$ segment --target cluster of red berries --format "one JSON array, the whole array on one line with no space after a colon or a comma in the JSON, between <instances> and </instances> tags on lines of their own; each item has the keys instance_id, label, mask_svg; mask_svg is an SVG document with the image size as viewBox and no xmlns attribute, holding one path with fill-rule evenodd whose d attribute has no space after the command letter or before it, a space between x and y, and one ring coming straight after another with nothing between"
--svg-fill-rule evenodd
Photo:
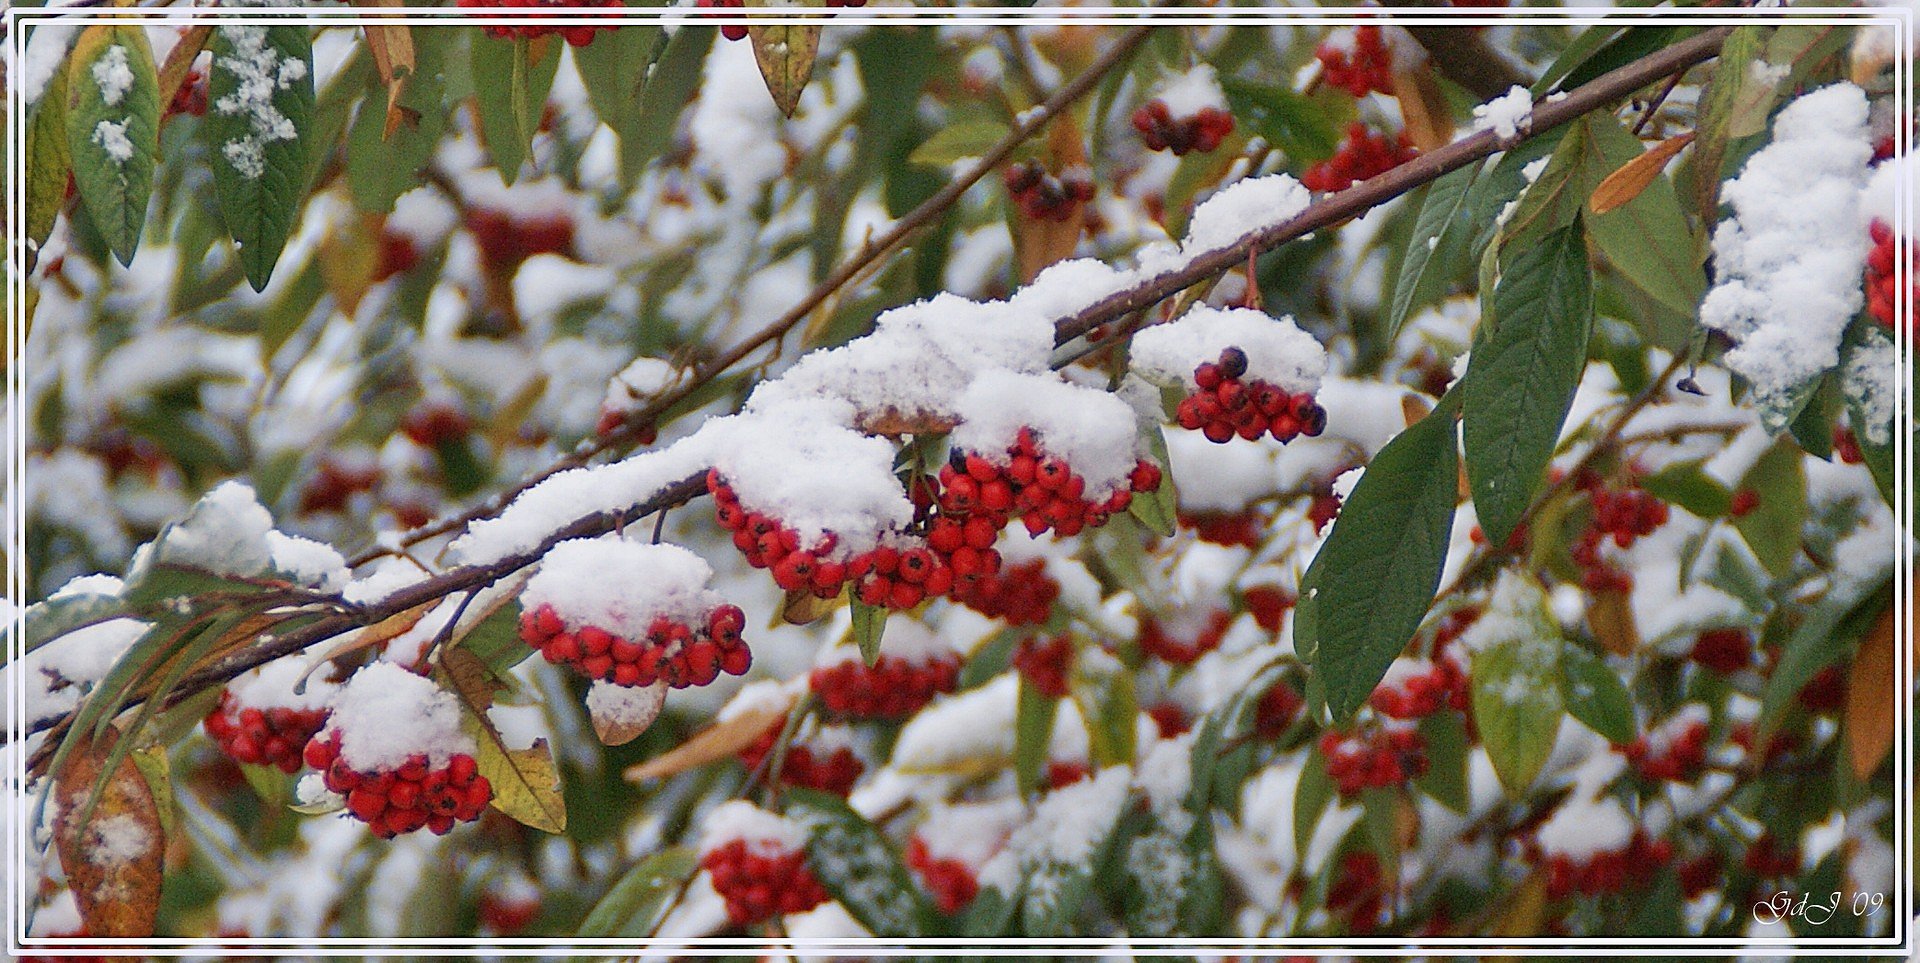
<instances>
[{"instance_id":1,"label":"cluster of red berries","mask_svg":"<svg viewBox=\"0 0 1920 963\"><path fill-rule=\"evenodd\" d=\"M1071 168L1055 176L1036 160L1008 165L1004 174L1004 182L1012 198L1024 216L1030 220L1068 221L1080 207L1094 199L1094 186L1089 172L1083 167Z\"/></svg>"},{"instance_id":2,"label":"cluster of red berries","mask_svg":"<svg viewBox=\"0 0 1920 963\"><path fill-rule=\"evenodd\" d=\"M1049 790L1057 790L1089 778L1092 771L1088 762L1084 760L1053 760L1048 763L1045 778Z\"/></svg>"},{"instance_id":3,"label":"cluster of red berries","mask_svg":"<svg viewBox=\"0 0 1920 963\"><path fill-rule=\"evenodd\" d=\"M1146 707L1142 710L1154 724L1160 738L1169 739L1178 737L1191 729L1191 722L1184 707L1173 701L1163 701Z\"/></svg>"},{"instance_id":4,"label":"cluster of red berries","mask_svg":"<svg viewBox=\"0 0 1920 963\"><path fill-rule=\"evenodd\" d=\"M413 239L406 234L384 229L378 237L378 259L370 282L377 284L397 275L407 273L418 265L421 255Z\"/></svg>"},{"instance_id":5,"label":"cluster of red berries","mask_svg":"<svg viewBox=\"0 0 1920 963\"><path fill-rule=\"evenodd\" d=\"M1710 851L1687 860L1675 868L1683 899L1690 901L1718 886L1722 877L1722 864L1718 855Z\"/></svg>"},{"instance_id":6,"label":"cluster of red berries","mask_svg":"<svg viewBox=\"0 0 1920 963\"><path fill-rule=\"evenodd\" d=\"M1802 856L1799 846L1793 843L1784 843L1770 832L1763 832L1748 848L1743 858L1744 868L1761 878L1775 878L1790 877L1799 872L1802 862Z\"/></svg>"},{"instance_id":7,"label":"cluster of red berries","mask_svg":"<svg viewBox=\"0 0 1920 963\"><path fill-rule=\"evenodd\" d=\"M1851 429L1836 424L1832 432L1832 444L1835 452L1844 464L1860 464L1864 462L1864 455L1857 437Z\"/></svg>"},{"instance_id":8,"label":"cluster of red berries","mask_svg":"<svg viewBox=\"0 0 1920 963\"><path fill-rule=\"evenodd\" d=\"M1417 729L1407 726L1382 726L1371 730L1344 734L1332 729L1323 734L1319 746L1327 764L1328 772L1342 796L1356 795L1368 788L1396 786L1425 774L1429 766L1424 740Z\"/></svg>"},{"instance_id":9,"label":"cluster of red berries","mask_svg":"<svg viewBox=\"0 0 1920 963\"><path fill-rule=\"evenodd\" d=\"M1185 430L1200 430L1209 441L1223 444L1237 437L1251 441L1266 433L1284 444L1301 435L1317 437L1326 427L1326 413L1309 391L1293 395L1263 380L1243 380L1248 362L1244 351L1231 346L1222 352L1218 361L1202 363L1195 369L1194 378L1198 391L1182 400L1177 410L1177 423Z\"/></svg>"},{"instance_id":10,"label":"cluster of red berries","mask_svg":"<svg viewBox=\"0 0 1920 963\"><path fill-rule=\"evenodd\" d=\"M821 791L846 797L865 770L865 764L851 748L843 745L828 747L811 745L803 740L797 739L790 742L781 760L778 781L783 784ZM778 720L753 743L741 750L739 757L749 771L757 770L771 752L784 726L784 720Z\"/></svg>"},{"instance_id":11,"label":"cluster of red berries","mask_svg":"<svg viewBox=\"0 0 1920 963\"><path fill-rule=\"evenodd\" d=\"M1302 184L1313 191L1330 193L1344 190L1356 182L1363 181L1390 170L1418 156L1409 135L1403 131L1391 140L1386 133L1374 131L1364 123L1356 122L1348 126L1345 139L1331 158L1310 165L1300 178Z\"/></svg>"},{"instance_id":12,"label":"cluster of red berries","mask_svg":"<svg viewBox=\"0 0 1920 963\"><path fill-rule=\"evenodd\" d=\"M704 626L695 628L660 614L652 620L643 639L628 639L591 624L569 633L561 617L547 604L521 615L520 637L553 664L571 666L589 678L625 687L645 687L660 681L675 689L711 684L720 674L743 675L751 665L751 653L742 636L746 616L737 605L717 605L708 615Z\"/></svg>"},{"instance_id":13,"label":"cluster of red berries","mask_svg":"<svg viewBox=\"0 0 1920 963\"><path fill-rule=\"evenodd\" d=\"M444 444L457 443L468 437L472 430L471 420L458 406L446 401L427 401L415 407L402 419L401 430L410 440L424 448L434 449Z\"/></svg>"},{"instance_id":14,"label":"cluster of red berries","mask_svg":"<svg viewBox=\"0 0 1920 963\"><path fill-rule=\"evenodd\" d=\"M531 216L521 216L483 207L472 207L465 214L465 225L473 235L481 254L483 263L489 272L502 275L511 273L529 258L541 254L570 255L573 249L575 225L571 216L562 212Z\"/></svg>"},{"instance_id":15,"label":"cluster of red berries","mask_svg":"<svg viewBox=\"0 0 1920 963\"><path fill-rule=\"evenodd\" d=\"M189 70L176 90L165 112L165 116L186 115L197 117L204 116L208 103L207 76L198 67Z\"/></svg>"},{"instance_id":16,"label":"cluster of red berries","mask_svg":"<svg viewBox=\"0 0 1920 963\"><path fill-rule=\"evenodd\" d=\"M982 455L956 451L940 473L939 502L943 520L988 519L998 529L1017 516L1030 535L1036 536L1051 530L1062 536L1073 536L1085 529L1102 526L1111 515L1127 510L1135 494L1156 491L1163 477L1158 466L1144 460L1137 461L1125 487L1119 487L1099 502L1087 499L1086 482L1064 459L1050 455L1034 430L1021 428L1014 443L1005 450L1006 464L1000 466ZM933 541L941 528L937 522L928 539Z\"/></svg>"},{"instance_id":17,"label":"cluster of red berries","mask_svg":"<svg viewBox=\"0 0 1920 963\"><path fill-rule=\"evenodd\" d=\"M1029 637L1018 646L1012 658L1012 663L1021 676L1034 690L1047 697L1056 699L1065 697L1069 690L1069 675L1076 654L1070 636L1063 633L1043 642L1037 637Z\"/></svg>"},{"instance_id":18,"label":"cluster of red berries","mask_svg":"<svg viewBox=\"0 0 1920 963\"><path fill-rule=\"evenodd\" d=\"M807 865L804 851L781 850L737 838L703 854L700 863L709 873L715 890L723 897L729 918L735 926L749 926L783 915L803 913L828 901L831 897Z\"/></svg>"},{"instance_id":19,"label":"cluster of red berries","mask_svg":"<svg viewBox=\"0 0 1920 963\"><path fill-rule=\"evenodd\" d=\"M1044 559L1034 559L975 578L962 580L955 587L952 598L987 617L1001 619L1014 626L1033 625L1046 622L1061 591L1060 584L1047 573Z\"/></svg>"},{"instance_id":20,"label":"cluster of red berries","mask_svg":"<svg viewBox=\"0 0 1920 963\"><path fill-rule=\"evenodd\" d=\"M1670 510L1668 504L1636 485L1616 490L1604 484L1597 475L1586 473L1575 482L1577 488L1588 493L1592 507L1592 519L1573 544L1571 551L1573 562L1582 569L1584 586L1590 591L1631 591L1634 584L1632 574L1601 557L1600 548L1609 539L1619 548L1628 548L1639 538L1650 534L1669 520Z\"/></svg>"},{"instance_id":21,"label":"cluster of red berries","mask_svg":"<svg viewBox=\"0 0 1920 963\"><path fill-rule=\"evenodd\" d=\"M959 671L958 659L948 656L921 662L883 655L870 667L859 659L850 659L831 665L813 668L809 680L811 689L828 711L843 717L874 719L904 719L925 707L936 695L956 690Z\"/></svg>"},{"instance_id":22,"label":"cluster of red berries","mask_svg":"<svg viewBox=\"0 0 1920 963\"><path fill-rule=\"evenodd\" d=\"M1544 858L1547 875L1547 891L1550 899L1560 899L1577 893L1596 896L1619 892L1634 884L1643 884L1652 878L1651 870L1669 862L1672 857L1672 846L1667 840L1649 840L1643 832L1636 831L1624 849L1613 851L1601 851L1579 860L1565 854L1556 854Z\"/></svg>"},{"instance_id":23,"label":"cluster of red berries","mask_svg":"<svg viewBox=\"0 0 1920 963\"><path fill-rule=\"evenodd\" d=\"M1869 256L1866 272L1867 307L1870 314L1878 323L1890 330L1895 326L1898 299L1896 285L1896 239L1890 226L1885 222L1876 218L1871 223L1869 229L1873 246ZM1908 270L1909 282L1916 293L1920 293L1920 251L1915 251Z\"/></svg>"},{"instance_id":24,"label":"cluster of red berries","mask_svg":"<svg viewBox=\"0 0 1920 963\"><path fill-rule=\"evenodd\" d=\"M345 797L347 811L368 825L376 836L386 839L425 827L437 835L445 835L457 821L477 821L492 796L487 778L479 774L475 760L469 754L454 754L443 768L430 768L426 755L415 755L396 770L364 772L352 768L341 758L338 736L328 740L314 739L305 746L304 762L322 774L326 789Z\"/></svg>"},{"instance_id":25,"label":"cluster of red berries","mask_svg":"<svg viewBox=\"0 0 1920 963\"><path fill-rule=\"evenodd\" d=\"M1142 615L1139 624L1138 645L1144 654L1155 657L1174 665L1190 665L1202 656L1218 647L1232 621L1231 613L1217 610L1210 614L1202 626L1189 638L1181 638L1171 633L1152 615Z\"/></svg>"},{"instance_id":26,"label":"cluster of red berries","mask_svg":"<svg viewBox=\"0 0 1920 963\"><path fill-rule=\"evenodd\" d=\"M581 47L591 43L597 31L616 29L617 23L588 25L563 25L541 24L513 25L495 24L482 27L488 36L498 38L521 38L530 39L555 34L561 35L570 46ZM459 7L473 9L535 7L571 13L582 13L595 8L621 9L625 6L620 0L456 0Z\"/></svg>"},{"instance_id":27,"label":"cluster of red berries","mask_svg":"<svg viewBox=\"0 0 1920 963\"><path fill-rule=\"evenodd\" d=\"M296 772L301 766L303 750L310 740L326 723L328 714L326 709L256 708L243 705L227 690L203 722L206 732L228 756L240 763L275 767L288 774Z\"/></svg>"},{"instance_id":28,"label":"cluster of red berries","mask_svg":"<svg viewBox=\"0 0 1920 963\"><path fill-rule=\"evenodd\" d=\"M1155 151L1168 150L1177 156L1194 151L1207 154L1218 148L1225 138L1233 132L1235 124L1232 115L1216 107L1206 107L1189 116L1175 119L1165 101L1157 98L1136 109L1130 121L1148 148Z\"/></svg>"},{"instance_id":29,"label":"cluster of red berries","mask_svg":"<svg viewBox=\"0 0 1920 963\"><path fill-rule=\"evenodd\" d=\"M344 465L332 459L323 459L301 493L299 512L306 513L345 510L353 494L375 489L382 477L381 469L373 465L358 467Z\"/></svg>"},{"instance_id":30,"label":"cluster of red berries","mask_svg":"<svg viewBox=\"0 0 1920 963\"><path fill-rule=\"evenodd\" d=\"M1357 99L1371 92L1392 93L1393 57L1378 26L1364 25L1353 29L1351 49L1324 41L1316 47L1315 55L1322 65L1322 76L1330 86L1345 90Z\"/></svg>"},{"instance_id":31,"label":"cluster of red berries","mask_svg":"<svg viewBox=\"0 0 1920 963\"><path fill-rule=\"evenodd\" d=\"M1385 904L1386 889L1384 876L1378 857L1369 850L1352 850L1342 855L1339 867L1330 884L1325 899L1325 905L1330 915L1345 922L1350 932L1360 934L1371 932L1377 925Z\"/></svg>"},{"instance_id":32,"label":"cluster of red berries","mask_svg":"<svg viewBox=\"0 0 1920 963\"><path fill-rule=\"evenodd\" d=\"M1469 701L1468 674L1451 658L1443 655L1432 660L1429 668L1424 671L1407 675L1391 685L1383 683L1370 694L1369 704L1377 713L1393 718L1407 720L1424 718L1447 706L1465 711Z\"/></svg>"},{"instance_id":33,"label":"cluster of red berries","mask_svg":"<svg viewBox=\"0 0 1920 963\"><path fill-rule=\"evenodd\" d=\"M1199 541L1217 545L1257 548L1266 530L1266 520L1258 510L1237 512L1179 512L1175 518L1180 526L1193 531Z\"/></svg>"},{"instance_id":34,"label":"cluster of red berries","mask_svg":"<svg viewBox=\"0 0 1920 963\"><path fill-rule=\"evenodd\" d=\"M933 897L936 905L943 914L952 915L961 912L972 903L979 890L978 882L972 867L962 860L951 858L936 858L931 856L924 841L916 832L908 838L904 856L906 865L912 870Z\"/></svg>"},{"instance_id":35,"label":"cluster of red berries","mask_svg":"<svg viewBox=\"0 0 1920 963\"><path fill-rule=\"evenodd\" d=\"M1658 738L1649 738L1650 734L1642 734L1624 747L1616 747L1643 777L1656 781L1689 782L1697 777L1706 759L1707 721L1693 718L1678 726L1664 725Z\"/></svg>"},{"instance_id":36,"label":"cluster of red berries","mask_svg":"<svg viewBox=\"0 0 1920 963\"><path fill-rule=\"evenodd\" d=\"M477 905L477 917L493 934L501 936L513 936L527 929L539 916L542 910L542 905L539 899L499 892L491 888L482 892Z\"/></svg>"},{"instance_id":37,"label":"cluster of red berries","mask_svg":"<svg viewBox=\"0 0 1920 963\"><path fill-rule=\"evenodd\" d=\"M821 598L835 597L850 577L848 564L831 560L827 557L837 545L837 536L829 532L817 548L802 550L800 533L770 516L746 509L729 483L715 470L709 470L706 486L714 498L716 523L730 533L734 544L753 567L771 569L776 584L786 591L809 591Z\"/></svg>"},{"instance_id":38,"label":"cluster of red berries","mask_svg":"<svg viewBox=\"0 0 1920 963\"><path fill-rule=\"evenodd\" d=\"M1751 665L1754 649L1753 638L1743 629L1724 628L1710 630L1699 633L1690 652L1691 660L1718 673L1731 674Z\"/></svg>"},{"instance_id":39,"label":"cluster of red berries","mask_svg":"<svg viewBox=\"0 0 1920 963\"><path fill-rule=\"evenodd\" d=\"M1303 697L1287 682L1281 679L1270 686L1255 705L1254 730L1260 738L1268 740L1279 739L1293 725L1304 703Z\"/></svg>"},{"instance_id":40,"label":"cluster of red berries","mask_svg":"<svg viewBox=\"0 0 1920 963\"><path fill-rule=\"evenodd\" d=\"M1246 588L1242 594L1242 600L1246 609L1253 617L1259 627L1268 632L1277 632L1281 629L1286 613L1292 609L1296 603L1294 595L1276 586L1270 585L1260 585Z\"/></svg>"}]
</instances>

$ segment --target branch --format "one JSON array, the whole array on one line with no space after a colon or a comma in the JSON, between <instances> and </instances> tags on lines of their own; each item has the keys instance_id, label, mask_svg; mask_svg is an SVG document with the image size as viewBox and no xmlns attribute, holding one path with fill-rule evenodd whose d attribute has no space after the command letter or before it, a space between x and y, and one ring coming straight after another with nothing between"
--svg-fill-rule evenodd
<instances>
[{"instance_id":1,"label":"branch","mask_svg":"<svg viewBox=\"0 0 1920 963\"><path fill-rule=\"evenodd\" d=\"M692 375L627 416L622 425L609 435L589 442L487 502L465 512L406 533L400 545L411 546L436 536L463 529L475 520L496 515L520 493L556 473L583 465L603 452L635 442L644 427L761 348L784 337L838 291L925 226L935 223L973 186L1055 118L1095 88L1101 79L1128 59L1155 29L1150 23L1132 28L1094 63L1020 120L967 171L908 213L881 237L867 242L786 313L714 359L697 367ZM351 560L354 567L389 553L378 549Z\"/></svg>"},{"instance_id":2,"label":"branch","mask_svg":"<svg viewBox=\"0 0 1920 963\"><path fill-rule=\"evenodd\" d=\"M1291 219L1250 232L1232 245L1201 255L1180 269L1151 278L1056 322L1056 345L1065 344L1098 325L1126 317L1184 289L1241 265L1250 254L1266 251L1315 231L1347 220L1459 168L1509 148L1528 136L1560 125L1619 100L1643 86L1713 57L1733 28L1715 28L1604 75L1568 95L1535 109L1530 130L1506 139L1488 131L1477 133L1313 204ZM261 645L233 654L186 677L167 699L168 707L206 688L226 682L255 667L458 592L478 590L535 563L559 541L611 533L623 521L687 503L704 492L704 476L693 476L671 484L649 499L622 512L589 514L550 534L531 551L482 564L456 568L405 587L376 602L318 620ZM29 764L35 771L44 766L58 740L50 736ZM972 172L974 179L1013 148L1005 141ZM71 722L71 714L51 726L55 736ZM1048 102L1058 110L1072 85ZM1626 424L1621 419L1608 431L1608 444ZM905 234L898 226L883 243L893 244ZM1128 46L1123 42L1107 55L1116 61ZM1126 38L1135 45L1143 38L1139 27ZM964 190L965 179L949 186L949 191ZM790 316L796 321L807 312L798 308ZM1018 130L1026 130L1039 121L1036 116ZM845 266L835 276L851 273Z\"/></svg>"},{"instance_id":3,"label":"branch","mask_svg":"<svg viewBox=\"0 0 1920 963\"><path fill-rule=\"evenodd\" d=\"M1484 101L1502 95L1514 86L1531 86L1531 79L1488 42L1483 32L1462 26L1403 26L1426 49L1439 72ZM1438 0L1412 0L1415 6L1442 6Z\"/></svg>"}]
</instances>

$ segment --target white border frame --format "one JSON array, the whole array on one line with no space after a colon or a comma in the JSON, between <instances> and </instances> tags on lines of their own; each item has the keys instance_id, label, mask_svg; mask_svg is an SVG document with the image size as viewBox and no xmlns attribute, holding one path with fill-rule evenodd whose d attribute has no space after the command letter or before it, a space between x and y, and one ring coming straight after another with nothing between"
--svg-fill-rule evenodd
<instances>
[{"instance_id":1,"label":"white border frame","mask_svg":"<svg viewBox=\"0 0 1920 963\"><path fill-rule=\"evenodd\" d=\"M46 956L319 955L402 955L623 956L654 951L693 956L778 952L815 955L905 956L934 954L1103 956L1116 954L1251 955L1330 951L1359 956L1614 955L1607 950L1699 957L1753 949L1781 955L1887 956L1907 953L1914 916L1912 847L1913 553L1896 552L1894 613L1901 631L1895 654L1894 834L1895 874L1892 935L1882 937L1730 940L1690 936L1661 944L1645 938L1290 937L1286 938L949 938L901 939L687 938L603 939L358 938L225 940L214 938L91 939L27 937L26 856L30 802L18 801L7 834L6 949ZM1632 26L1812 23L1894 29L1900 54L1894 65L1896 116L1910 118L1915 9L1910 7L1734 9L1707 14L1693 10L1566 7L1502 10L1388 6L1344 11L1319 9L1055 8L1033 9L876 7L872 8L700 10L627 8L621 18L662 24L801 23L852 25L999 25L1070 24L1090 26L1355 25L1380 22L1379 13L1412 25L1615 24ZM8 50L16 73L24 60L23 24L137 22L145 26L286 23L344 26L375 22L421 25L606 24L609 14L558 15L549 8L278 8L10 8L5 11ZM8 492L22 494L27 420L23 409L25 328L24 213L26 103L16 83L8 85L8 347ZM1906 276L1914 251L1914 201L1903 178L1895 190L1897 319L1914 318L1913 285ZM5 575L8 598L25 599L25 498L14 497L4 525L13 562ZM1896 426L1912 429L1913 344L1895 325L1897 380ZM1913 494L1907 485L1895 485L1896 546L1912 546ZM1912 479L1912 430L1898 430L1895 439L1897 479ZM24 677L13 674L11 734L26 729ZM25 784L25 754L19 741L11 738L1 750L11 777ZM23 653L23 614L9 627L9 664ZM1911 125L1896 125L1896 156L1912 157Z\"/></svg>"}]
</instances>

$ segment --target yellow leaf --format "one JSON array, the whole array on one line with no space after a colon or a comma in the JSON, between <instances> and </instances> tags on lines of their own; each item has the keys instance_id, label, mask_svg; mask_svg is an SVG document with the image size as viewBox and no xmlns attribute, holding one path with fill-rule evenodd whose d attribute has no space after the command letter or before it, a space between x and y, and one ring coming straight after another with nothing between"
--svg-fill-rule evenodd
<instances>
[{"instance_id":1,"label":"yellow leaf","mask_svg":"<svg viewBox=\"0 0 1920 963\"><path fill-rule=\"evenodd\" d=\"M372 283L379 266L380 252L379 240L380 228L377 219L349 217L322 237L319 246L318 266L323 282L339 303L342 313L351 317Z\"/></svg>"},{"instance_id":2,"label":"yellow leaf","mask_svg":"<svg viewBox=\"0 0 1920 963\"><path fill-rule=\"evenodd\" d=\"M1895 622L1894 609L1890 607L1883 612L1863 639L1849 672L1843 731L1853 774L1857 779L1865 780L1875 772L1890 751L1894 740L1894 718L1897 694L1894 663Z\"/></svg>"},{"instance_id":3,"label":"yellow leaf","mask_svg":"<svg viewBox=\"0 0 1920 963\"><path fill-rule=\"evenodd\" d=\"M784 116L791 117L812 74L822 28L817 25L757 23L748 27L748 35L757 62L769 92Z\"/></svg>"},{"instance_id":4,"label":"yellow leaf","mask_svg":"<svg viewBox=\"0 0 1920 963\"><path fill-rule=\"evenodd\" d=\"M627 769L624 775L627 780L637 782L665 778L711 762L737 755L788 714L797 693L784 693L777 704L767 704L743 711L698 732L685 743L655 758Z\"/></svg>"},{"instance_id":5,"label":"yellow leaf","mask_svg":"<svg viewBox=\"0 0 1920 963\"><path fill-rule=\"evenodd\" d=\"M90 795L118 737L111 728L103 739L78 744L57 773L55 791L60 808L54 822L55 844L88 933L96 937L145 937L154 934L164 861L165 835L159 811L146 777L129 752L113 773L84 823Z\"/></svg>"},{"instance_id":6,"label":"yellow leaf","mask_svg":"<svg viewBox=\"0 0 1920 963\"><path fill-rule=\"evenodd\" d=\"M844 594L823 600L810 591L798 590L787 592L781 610L781 618L786 624L800 625L811 624L828 615L842 604L845 598Z\"/></svg>"},{"instance_id":7,"label":"yellow leaf","mask_svg":"<svg viewBox=\"0 0 1920 963\"><path fill-rule=\"evenodd\" d=\"M1611 173L1598 184L1590 197L1589 204L1594 215L1603 214L1622 206L1639 196L1660 174L1676 154L1693 141L1695 135L1690 131L1661 142Z\"/></svg>"},{"instance_id":8,"label":"yellow leaf","mask_svg":"<svg viewBox=\"0 0 1920 963\"><path fill-rule=\"evenodd\" d=\"M1406 130L1414 146L1423 152L1435 150L1452 142L1454 127L1445 95L1428 66L1413 71L1395 72L1392 77L1393 94L1399 102Z\"/></svg>"},{"instance_id":9,"label":"yellow leaf","mask_svg":"<svg viewBox=\"0 0 1920 963\"><path fill-rule=\"evenodd\" d=\"M567 814L557 769L545 739L538 740L528 749L508 750L488 722L480 721L479 726L484 731L478 740L480 748L476 760L480 774L488 779L493 793L492 807L528 827L555 834L565 833Z\"/></svg>"}]
</instances>

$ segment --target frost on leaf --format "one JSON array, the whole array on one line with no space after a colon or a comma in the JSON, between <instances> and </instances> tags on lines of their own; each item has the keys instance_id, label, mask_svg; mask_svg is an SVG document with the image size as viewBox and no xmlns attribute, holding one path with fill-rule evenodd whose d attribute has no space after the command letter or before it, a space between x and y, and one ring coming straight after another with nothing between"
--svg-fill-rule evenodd
<instances>
[{"instance_id":1,"label":"frost on leaf","mask_svg":"<svg viewBox=\"0 0 1920 963\"><path fill-rule=\"evenodd\" d=\"M125 47L113 44L92 65L91 74L99 88L103 103L108 106L118 106L125 97L135 80Z\"/></svg>"},{"instance_id":2,"label":"frost on leaf","mask_svg":"<svg viewBox=\"0 0 1920 963\"><path fill-rule=\"evenodd\" d=\"M221 153L235 171L247 179L257 179L266 172L265 148L271 143L292 140L299 134L294 124L272 103L277 92L290 89L308 76L305 61L284 57L268 43L268 28L261 26L221 27L230 52L218 57L216 68L230 72L237 84L233 92L213 103L212 109L221 115L245 118L248 132L221 145Z\"/></svg>"},{"instance_id":3,"label":"frost on leaf","mask_svg":"<svg viewBox=\"0 0 1920 963\"><path fill-rule=\"evenodd\" d=\"M113 162L124 164L134 157L135 148L127 133L128 122L102 120L95 126L92 136L92 141L103 150Z\"/></svg>"}]
</instances>

